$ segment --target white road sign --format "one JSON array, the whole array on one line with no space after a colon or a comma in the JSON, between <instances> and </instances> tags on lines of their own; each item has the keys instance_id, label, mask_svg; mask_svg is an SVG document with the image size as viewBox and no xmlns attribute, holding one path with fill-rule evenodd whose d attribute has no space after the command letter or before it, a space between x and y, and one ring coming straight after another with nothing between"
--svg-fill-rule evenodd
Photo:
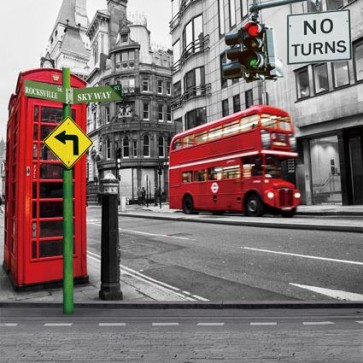
<instances>
[{"instance_id":1,"label":"white road sign","mask_svg":"<svg viewBox=\"0 0 363 363\"><path fill-rule=\"evenodd\" d=\"M288 64L333 61L351 59L350 10L339 10L341 11L318 12L314 13L291 15L288 16Z\"/></svg>"}]
</instances>

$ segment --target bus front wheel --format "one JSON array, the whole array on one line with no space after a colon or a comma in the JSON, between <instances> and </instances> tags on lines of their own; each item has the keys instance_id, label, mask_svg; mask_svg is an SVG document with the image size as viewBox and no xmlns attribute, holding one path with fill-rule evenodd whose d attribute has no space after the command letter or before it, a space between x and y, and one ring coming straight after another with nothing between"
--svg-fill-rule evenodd
<instances>
[{"instance_id":1,"label":"bus front wheel","mask_svg":"<svg viewBox=\"0 0 363 363\"><path fill-rule=\"evenodd\" d=\"M245 213L247 216L254 217L259 217L263 215L264 211L264 206L261 200L258 195L254 194L251 194L247 199L245 205Z\"/></svg>"},{"instance_id":2,"label":"bus front wheel","mask_svg":"<svg viewBox=\"0 0 363 363\"><path fill-rule=\"evenodd\" d=\"M183 200L183 212L186 214L190 214L194 213L194 206L193 199L190 195L186 195Z\"/></svg>"}]
</instances>

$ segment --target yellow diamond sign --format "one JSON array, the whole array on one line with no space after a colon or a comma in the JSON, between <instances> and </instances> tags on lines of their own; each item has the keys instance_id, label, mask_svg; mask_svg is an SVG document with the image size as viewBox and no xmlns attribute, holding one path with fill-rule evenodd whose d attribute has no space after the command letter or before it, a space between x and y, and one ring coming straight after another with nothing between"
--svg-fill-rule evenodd
<instances>
[{"instance_id":1,"label":"yellow diamond sign","mask_svg":"<svg viewBox=\"0 0 363 363\"><path fill-rule=\"evenodd\" d=\"M66 117L44 140L45 145L59 158L67 169L71 169L75 163L79 160L92 144L92 141L74 121L70 117Z\"/></svg>"}]
</instances>

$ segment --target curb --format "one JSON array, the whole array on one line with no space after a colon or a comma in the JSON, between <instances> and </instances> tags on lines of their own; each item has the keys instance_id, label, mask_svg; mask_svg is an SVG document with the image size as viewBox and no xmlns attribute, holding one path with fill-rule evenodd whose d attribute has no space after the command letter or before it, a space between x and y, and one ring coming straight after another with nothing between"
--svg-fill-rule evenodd
<instances>
[{"instance_id":1,"label":"curb","mask_svg":"<svg viewBox=\"0 0 363 363\"><path fill-rule=\"evenodd\" d=\"M342 308L363 309L363 302L351 302L321 301L313 302L287 301L265 302L227 302L223 301L211 302L128 302L119 302L117 303L109 301L111 302L79 303L75 303L74 308L121 309L244 309L248 310L257 309L338 309ZM44 303L38 302L34 303L28 302L0 302L0 308L62 308L64 304L58 303Z\"/></svg>"},{"instance_id":2,"label":"curb","mask_svg":"<svg viewBox=\"0 0 363 363\"><path fill-rule=\"evenodd\" d=\"M240 226L261 227L270 228L289 229L310 230L329 231L342 232L363 233L363 227L355 226L342 226L336 225L332 226L326 225L304 224L288 223L282 223L276 222L272 223L268 223L264 221L241 221L210 219L197 219L186 217L173 217L165 215L161 215L158 213L148 215L146 214L141 214L130 212L119 212L119 216L123 216L141 218L149 219L172 220L185 222L206 223L215 224L236 225Z\"/></svg>"}]
</instances>

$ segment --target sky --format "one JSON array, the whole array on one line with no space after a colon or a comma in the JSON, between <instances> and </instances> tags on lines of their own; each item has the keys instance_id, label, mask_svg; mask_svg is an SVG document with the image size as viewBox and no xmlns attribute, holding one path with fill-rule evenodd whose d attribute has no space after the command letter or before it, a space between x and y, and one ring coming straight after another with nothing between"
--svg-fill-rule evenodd
<instances>
[{"instance_id":1,"label":"sky","mask_svg":"<svg viewBox=\"0 0 363 363\"><path fill-rule=\"evenodd\" d=\"M6 0L1 2L0 8L2 16L0 25L0 139L6 139L6 127L8 115L8 103L11 94L15 92L16 83L20 72L40 67L40 59L45 53L49 37L53 28L63 0ZM169 23L171 16L171 0L128 0L128 12L137 12L143 14L147 17L148 28L151 32L151 41L171 47L171 37L169 33ZM92 20L97 9L107 9L107 0L87 0L87 9L89 20Z\"/></svg>"}]
</instances>

